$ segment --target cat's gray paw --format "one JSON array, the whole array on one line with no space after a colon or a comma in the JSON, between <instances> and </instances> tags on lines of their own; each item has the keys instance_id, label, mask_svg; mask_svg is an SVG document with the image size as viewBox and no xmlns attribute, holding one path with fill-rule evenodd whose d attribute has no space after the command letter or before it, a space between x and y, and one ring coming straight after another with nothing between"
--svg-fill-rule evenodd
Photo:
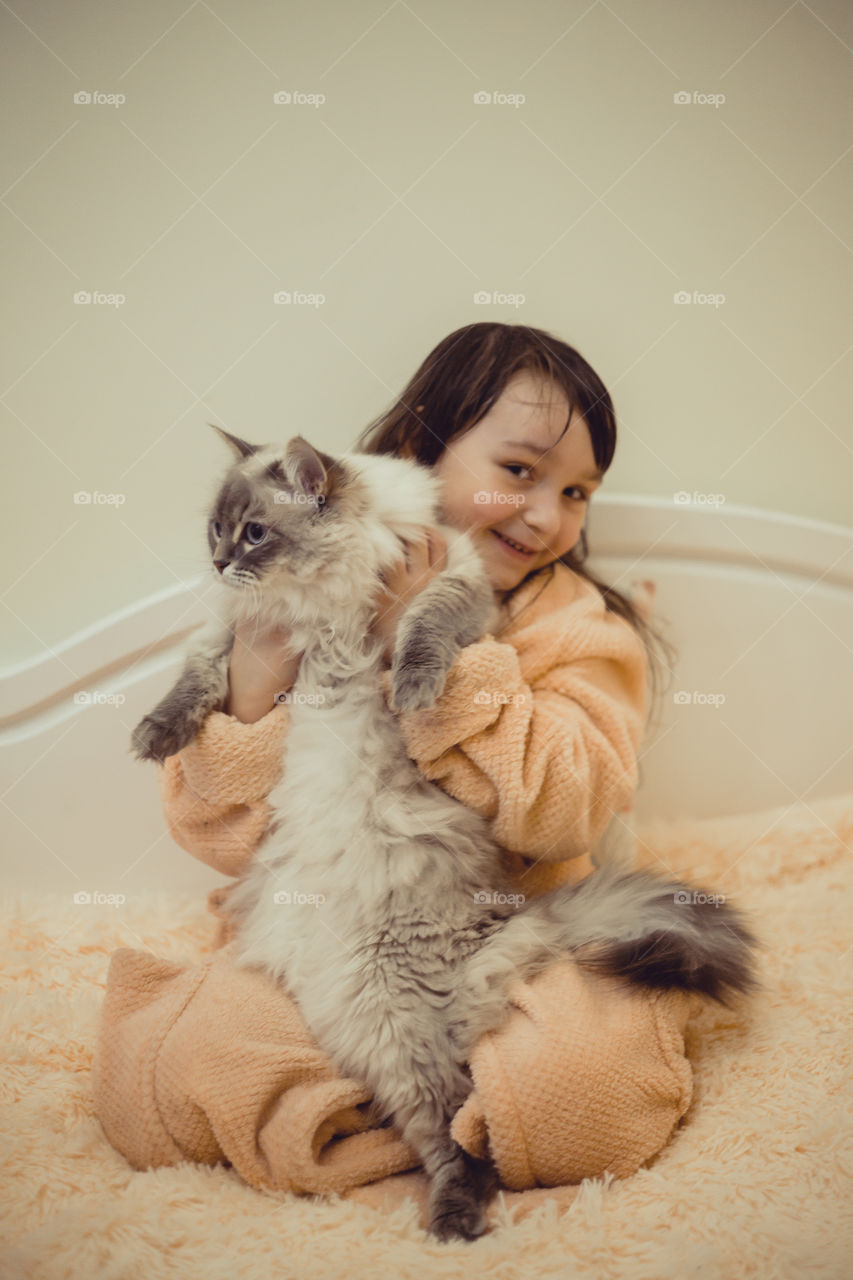
<instances>
[{"instance_id":1,"label":"cat's gray paw","mask_svg":"<svg viewBox=\"0 0 853 1280\"><path fill-rule=\"evenodd\" d=\"M501 1183L491 1153L484 1159L475 1158L457 1144L458 1162L456 1169L441 1187L433 1182L429 1203L429 1232L439 1240L444 1241L456 1239L475 1240L489 1229L487 1209Z\"/></svg>"},{"instance_id":2,"label":"cat's gray paw","mask_svg":"<svg viewBox=\"0 0 853 1280\"><path fill-rule=\"evenodd\" d=\"M465 1240L472 1241L484 1234L487 1229L485 1215L482 1210L461 1210L454 1214L450 1214L429 1223L429 1232L440 1242L446 1242L454 1240Z\"/></svg>"},{"instance_id":3,"label":"cat's gray paw","mask_svg":"<svg viewBox=\"0 0 853 1280\"><path fill-rule=\"evenodd\" d=\"M488 1229L486 1210L482 1204L472 1202L463 1194L454 1196L452 1192L433 1207L430 1217L428 1230L438 1241L463 1240L475 1240L484 1234Z\"/></svg>"},{"instance_id":4,"label":"cat's gray paw","mask_svg":"<svg viewBox=\"0 0 853 1280\"><path fill-rule=\"evenodd\" d=\"M152 715L147 715L134 729L131 740L131 750L138 759L143 761L152 760L161 763L168 757L177 753L192 740L195 732L195 726L159 720Z\"/></svg>"},{"instance_id":5,"label":"cat's gray paw","mask_svg":"<svg viewBox=\"0 0 853 1280\"><path fill-rule=\"evenodd\" d=\"M390 710L397 712L406 712L433 707L442 693L446 680L446 670L439 666L412 665L404 662L398 665L395 661L392 667Z\"/></svg>"},{"instance_id":6,"label":"cat's gray paw","mask_svg":"<svg viewBox=\"0 0 853 1280\"><path fill-rule=\"evenodd\" d=\"M459 646L454 637L444 634L435 624L435 619L425 619L415 615L411 620L404 617L391 665L391 710L405 712L432 708L443 691L448 673L459 651Z\"/></svg>"}]
</instances>

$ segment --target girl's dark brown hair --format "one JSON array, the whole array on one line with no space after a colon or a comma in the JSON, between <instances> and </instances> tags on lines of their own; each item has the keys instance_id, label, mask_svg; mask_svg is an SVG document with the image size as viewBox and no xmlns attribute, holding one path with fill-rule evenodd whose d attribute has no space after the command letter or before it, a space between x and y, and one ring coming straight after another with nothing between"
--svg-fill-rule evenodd
<instances>
[{"instance_id":1,"label":"girl's dark brown hair","mask_svg":"<svg viewBox=\"0 0 853 1280\"><path fill-rule=\"evenodd\" d=\"M589 429L596 464L603 474L611 466L618 434L612 400L598 375L576 350L542 329L495 322L470 323L448 335L429 353L397 400L359 435L355 448L357 452L411 457L432 466L451 442L478 424L498 399L511 378L522 371L541 376L545 385L555 384L565 392L571 410L563 434L575 413L582 415ZM663 636L649 625L628 597L598 579L584 566L588 551L585 528L577 545L559 559L600 591L607 610L616 613L634 627L647 649L652 680L652 706L658 690L659 664L655 649L659 647L664 653L664 663L671 671L674 652ZM553 564L529 573L522 582L538 573L554 573ZM508 601L521 583L503 598Z\"/></svg>"}]
</instances>

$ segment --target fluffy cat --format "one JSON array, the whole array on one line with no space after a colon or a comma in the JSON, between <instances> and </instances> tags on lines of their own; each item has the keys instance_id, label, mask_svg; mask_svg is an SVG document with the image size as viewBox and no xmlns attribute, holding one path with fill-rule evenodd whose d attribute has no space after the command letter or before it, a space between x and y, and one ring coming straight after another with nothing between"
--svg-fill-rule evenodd
<instances>
[{"instance_id":1,"label":"fluffy cat","mask_svg":"<svg viewBox=\"0 0 853 1280\"><path fill-rule=\"evenodd\" d=\"M475 1238L486 1229L485 1208L499 1184L492 1160L476 1160L450 1138L450 1121L472 1087L466 1059L477 1038L503 1021L509 981L528 978L568 951L583 966L653 987L681 987L726 1003L730 993L755 989L754 938L741 912L648 872L601 868L581 882L516 905L507 880L504 854L483 818L424 778L408 757L395 712L434 706L458 651L497 626L494 593L469 535L441 523L438 478L426 466L396 457L352 454L329 457L298 435L285 446L253 446L217 428L235 453L213 505L208 530L210 550L222 582L221 617L192 648L175 686L133 733L138 757L161 760L190 742L209 711L223 706L233 629L243 619L290 628L295 652L304 652L290 702L282 779L269 797L273 815L265 839L228 901L236 919L235 963L263 969L281 982L298 1004L314 1037L345 1075L363 1080L373 1091L372 1120L392 1123L417 1152L430 1182L429 1230L437 1239ZM380 686L382 644L369 633L384 575L429 524L439 527L447 542L447 567L412 601L400 619L393 658L391 711Z\"/></svg>"}]
</instances>

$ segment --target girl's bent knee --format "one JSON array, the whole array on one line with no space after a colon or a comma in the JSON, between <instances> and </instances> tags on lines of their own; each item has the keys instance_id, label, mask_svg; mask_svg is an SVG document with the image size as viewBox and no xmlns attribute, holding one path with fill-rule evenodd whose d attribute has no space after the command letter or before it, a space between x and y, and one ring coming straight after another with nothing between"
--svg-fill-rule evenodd
<instances>
[{"instance_id":1,"label":"girl's bent knee","mask_svg":"<svg viewBox=\"0 0 853 1280\"><path fill-rule=\"evenodd\" d=\"M683 1030L692 1007L692 998L678 991L656 992L589 973L570 960L556 962L527 983L515 983L510 991L511 1010L501 1027L479 1039L469 1062L475 1090L454 1118L453 1135L475 1155L486 1153L486 1137L504 1186L513 1190L569 1184L610 1171L616 1177L628 1176L661 1150L692 1099L692 1070L684 1052Z\"/></svg>"}]
</instances>

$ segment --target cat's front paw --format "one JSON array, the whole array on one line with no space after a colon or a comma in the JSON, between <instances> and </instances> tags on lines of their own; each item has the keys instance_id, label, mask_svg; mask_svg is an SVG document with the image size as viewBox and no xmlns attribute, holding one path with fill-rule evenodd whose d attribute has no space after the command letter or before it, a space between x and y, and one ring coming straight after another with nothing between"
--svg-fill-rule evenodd
<instances>
[{"instance_id":1,"label":"cat's front paw","mask_svg":"<svg viewBox=\"0 0 853 1280\"><path fill-rule=\"evenodd\" d=\"M131 739L131 750L138 759L143 761L152 760L161 763L168 757L176 754L192 740L192 733L188 728L156 719L153 715L147 715L134 729Z\"/></svg>"},{"instance_id":2,"label":"cat's front paw","mask_svg":"<svg viewBox=\"0 0 853 1280\"><path fill-rule=\"evenodd\" d=\"M422 665L415 666L404 663L399 665L395 662L392 666L390 709L395 712L406 712L430 708L434 706L442 692L446 681L446 670L438 666L433 667Z\"/></svg>"}]
</instances>

